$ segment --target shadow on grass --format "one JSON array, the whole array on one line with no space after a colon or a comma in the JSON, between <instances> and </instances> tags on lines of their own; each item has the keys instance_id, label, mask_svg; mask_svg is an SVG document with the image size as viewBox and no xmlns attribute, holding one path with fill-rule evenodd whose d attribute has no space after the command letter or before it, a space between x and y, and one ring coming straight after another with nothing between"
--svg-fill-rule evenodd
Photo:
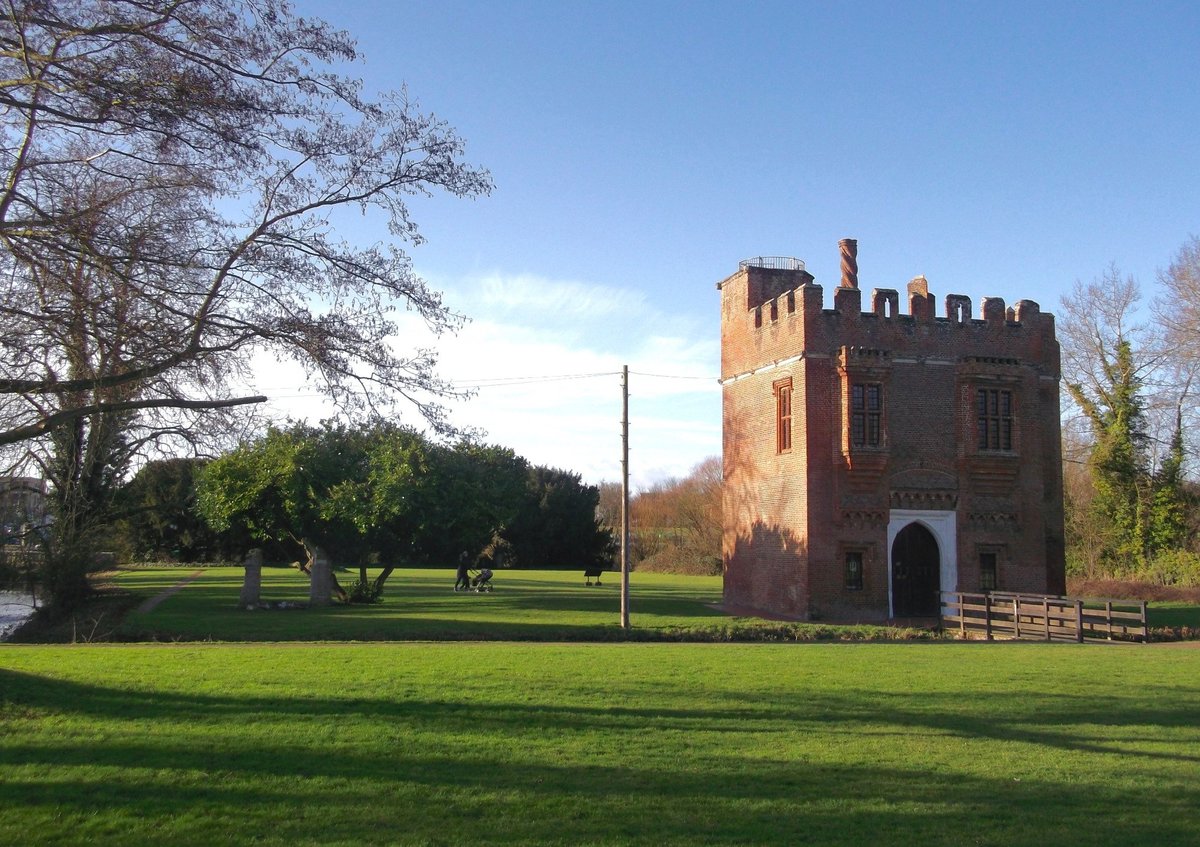
<instances>
[{"instance_id":1,"label":"shadow on grass","mask_svg":"<svg viewBox=\"0 0 1200 847\"><path fill-rule=\"evenodd\" d=\"M1149 608L1147 615L1149 625L1153 627L1183 627L1200 628L1200 605L1173 604L1167 605L1152 604Z\"/></svg>"},{"instance_id":2,"label":"shadow on grass","mask_svg":"<svg viewBox=\"0 0 1200 847\"><path fill-rule=\"evenodd\" d=\"M252 716L339 717L380 717L405 722L418 720L428 728L453 732L464 714L470 714L472 729L482 732L525 730L535 726L540 730L571 731L593 728L711 730L722 732L759 731L757 724L774 724L787 729L805 723L826 732L828 724L849 731L864 724L894 723L903 731L932 730L953 736L1027 743L1068 750L1122 752L1048 727L1064 726L1196 728L1194 702L1176 706L1140 706L1122 702L1116 695L1102 702L1093 697L1072 695L988 694L986 715L965 712L961 695L952 692L920 695L921 710L904 707L915 695L814 693L802 704L785 705L761 694L724 693L719 709L630 708L617 705L592 706L489 703L484 711L472 698L433 701L368 697L269 697L192 694L107 687L0 669L0 703L23 709L107 719L148 719L157 721L202 722ZM1199 752L1149 751L1143 755L1166 760L1200 762ZM647 696L662 696L661 685L648 688Z\"/></svg>"},{"instance_id":3,"label":"shadow on grass","mask_svg":"<svg viewBox=\"0 0 1200 847\"><path fill-rule=\"evenodd\" d=\"M0 748L0 832L8 815L43 810L67 821L105 809L126 808L167 828L181 809L215 809L239 819L238 840L448 843L857 844L873 842L948 844L1071 843L1192 844L1200 817L1200 787L1182 775L1198 757L1178 750L1137 752L1162 762L1164 781L1114 783L1093 779L1013 778L1002 764L977 772L898 765L895 746L925 735L942 755L961 738L1033 745L1026 755L1127 753L1071 729L1081 725L1171 728L1195 726L1192 705L1149 707L1072 697L995 695L985 708L964 715L960 696L928 696L916 710L877 695L872 700L820 691L800 704L730 693L719 708L650 708L485 702L486 692L456 699L288 698L126 690L0 670L1 718L70 714L100 720L153 722L144 740L118 731L105 741L57 735L35 743L8 734ZM879 758L866 762L817 761L804 748L792 749L798 734L845 735L864 746L881 745ZM620 753L591 762L571 744L592 737ZM717 746L713 740L729 736L773 747L769 755L743 753L739 743ZM281 717L307 728L282 740L268 728ZM220 815L188 833L196 842L219 835ZM71 768L101 768L102 778L74 778ZM59 775L51 782L38 782L32 775L51 769ZM323 830L312 830L316 810Z\"/></svg>"}]
</instances>

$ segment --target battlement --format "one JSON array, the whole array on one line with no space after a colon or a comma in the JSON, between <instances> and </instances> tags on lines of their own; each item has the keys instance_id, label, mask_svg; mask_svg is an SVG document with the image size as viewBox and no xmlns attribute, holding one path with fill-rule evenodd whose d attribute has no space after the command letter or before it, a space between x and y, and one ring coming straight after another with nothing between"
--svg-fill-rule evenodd
<instances>
[{"instance_id":1,"label":"battlement","mask_svg":"<svg viewBox=\"0 0 1200 847\"><path fill-rule=\"evenodd\" d=\"M872 290L869 311L861 308L862 292L858 289L836 288L832 310L823 307L823 287L812 282L805 286L786 288L775 296L748 309L754 326L759 327L788 315L803 313L806 307L816 306L816 310L825 315L841 315L848 318L863 317L904 322L935 321L958 325L979 324L1039 324L1041 318L1053 316L1043 314L1037 301L1022 299L1009 308L1000 297L984 297L978 318L971 318L972 299L963 293L945 295L943 316L934 316L934 295L909 291L908 313L899 310L899 293L896 289L878 288ZM734 280L735 276L726 280L722 285Z\"/></svg>"},{"instance_id":2,"label":"battlement","mask_svg":"<svg viewBox=\"0 0 1200 847\"><path fill-rule=\"evenodd\" d=\"M832 354L843 346L869 348L928 357L986 356L1016 359L1043 366L1048 373L1058 374L1058 347L1054 337L1054 317L1033 300L1023 299L1010 306L1000 297L983 297L976 315L971 297L957 293L946 294L939 305L924 275L913 278L903 292L894 288L872 288L867 301L858 285L857 241L845 238L840 242L842 279L833 290L833 304L826 304L824 290L799 260L758 259L741 262L738 271L717 284L721 292L724 362L738 372L756 365L753 360L778 361L802 349L807 354Z\"/></svg>"}]
</instances>

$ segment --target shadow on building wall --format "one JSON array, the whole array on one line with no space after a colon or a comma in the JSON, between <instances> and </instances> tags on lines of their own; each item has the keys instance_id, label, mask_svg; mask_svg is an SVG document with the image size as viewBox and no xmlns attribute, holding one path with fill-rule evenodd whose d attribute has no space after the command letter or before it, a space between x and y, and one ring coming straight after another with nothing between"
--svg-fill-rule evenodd
<instances>
[{"instance_id":1,"label":"shadow on building wall","mask_svg":"<svg viewBox=\"0 0 1200 847\"><path fill-rule=\"evenodd\" d=\"M807 618L807 543L789 529L769 525L760 521L752 524L734 539L725 561L724 602L727 609L754 612L770 610L772 616Z\"/></svg>"}]
</instances>

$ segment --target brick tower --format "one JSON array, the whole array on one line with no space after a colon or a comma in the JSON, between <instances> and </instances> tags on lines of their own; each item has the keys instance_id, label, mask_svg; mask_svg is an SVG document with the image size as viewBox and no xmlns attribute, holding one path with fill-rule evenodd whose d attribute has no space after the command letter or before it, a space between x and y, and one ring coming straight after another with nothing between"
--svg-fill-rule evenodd
<instances>
[{"instance_id":1,"label":"brick tower","mask_svg":"<svg viewBox=\"0 0 1200 847\"><path fill-rule=\"evenodd\" d=\"M940 318L923 276L907 284L908 314L901 313L896 289L874 289L866 312L858 286L857 243L847 238L841 242L842 278L831 309L823 309L823 290L797 259L749 259L721 283L724 486L724 600L726 607L804 620L879 620L937 615L939 591L997 590L1060 594L1065 591L1059 397L1060 360L1052 316L1027 299L1008 309L1000 298L983 298L980 318L972 319L970 297L950 294Z\"/></svg>"}]
</instances>

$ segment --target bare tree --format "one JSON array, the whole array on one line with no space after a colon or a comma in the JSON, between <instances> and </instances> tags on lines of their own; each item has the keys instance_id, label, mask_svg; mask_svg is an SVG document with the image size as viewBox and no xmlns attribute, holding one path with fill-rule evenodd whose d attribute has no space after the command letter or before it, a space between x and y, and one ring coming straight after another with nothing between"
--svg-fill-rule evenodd
<instances>
[{"instance_id":1,"label":"bare tree","mask_svg":"<svg viewBox=\"0 0 1200 847\"><path fill-rule=\"evenodd\" d=\"M719 573L721 557L723 471L720 457L709 457L694 467L687 477L662 481L637 494L631 503L635 556L644 567L704 573Z\"/></svg>"},{"instance_id":2,"label":"bare tree","mask_svg":"<svg viewBox=\"0 0 1200 847\"><path fill-rule=\"evenodd\" d=\"M261 350L301 362L335 403L350 413L384 412L401 400L413 401L435 427L448 425L437 399L453 392L436 374L430 349L399 352L393 310L400 305L418 314L433 334L455 329L461 321L417 275L399 244L422 241L405 200L437 190L468 198L491 191L489 174L463 162L463 140L401 92L368 100L358 82L331 70L358 57L352 38L321 21L297 17L284 0L9 0L0 23L0 323L0 443L29 449L83 512L91 507L83 477L119 472L123 458L162 439L195 437L195 415L261 401L229 390ZM393 243L362 246L339 237L332 218L342 208L376 216L388 226Z\"/></svg>"},{"instance_id":3,"label":"bare tree","mask_svg":"<svg viewBox=\"0 0 1200 847\"><path fill-rule=\"evenodd\" d=\"M1192 359L1200 359L1200 237L1192 236L1180 249L1172 262L1166 269L1159 272L1159 281L1163 288L1163 294L1155 301L1155 312L1173 346L1188 353Z\"/></svg>"},{"instance_id":4,"label":"bare tree","mask_svg":"<svg viewBox=\"0 0 1200 847\"><path fill-rule=\"evenodd\" d=\"M1190 392L1191 376L1172 353L1160 326L1144 322L1149 317L1140 307L1140 288L1132 278L1122 276L1115 267L1089 285L1078 284L1060 305L1059 338L1062 345L1064 383L1079 414L1064 427L1066 461L1084 463L1087 474L1066 473L1071 558L1077 567L1091 575L1098 571L1127 573L1153 563L1155 557L1179 547L1184 534L1184 494L1182 474L1184 437L1181 410Z\"/></svg>"},{"instance_id":5,"label":"bare tree","mask_svg":"<svg viewBox=\"0 0 1200 847\"><path fill-rule=\"evenodd\" d=\"M1184 422L1184 431L1195 432L1200 422L1200 405L1196 402L1195 386L1200 380L1200 237L1192 236L1180 249L1171 264L1157 276L1162 290L1153 305L1154 313L1164 333L1170 384L1176 388L1177 400L1177 417ZM1194 439L1184 440L1184 453L1193 463L1193 473L1200 446Z\"/></svg>"}]
</instances>

